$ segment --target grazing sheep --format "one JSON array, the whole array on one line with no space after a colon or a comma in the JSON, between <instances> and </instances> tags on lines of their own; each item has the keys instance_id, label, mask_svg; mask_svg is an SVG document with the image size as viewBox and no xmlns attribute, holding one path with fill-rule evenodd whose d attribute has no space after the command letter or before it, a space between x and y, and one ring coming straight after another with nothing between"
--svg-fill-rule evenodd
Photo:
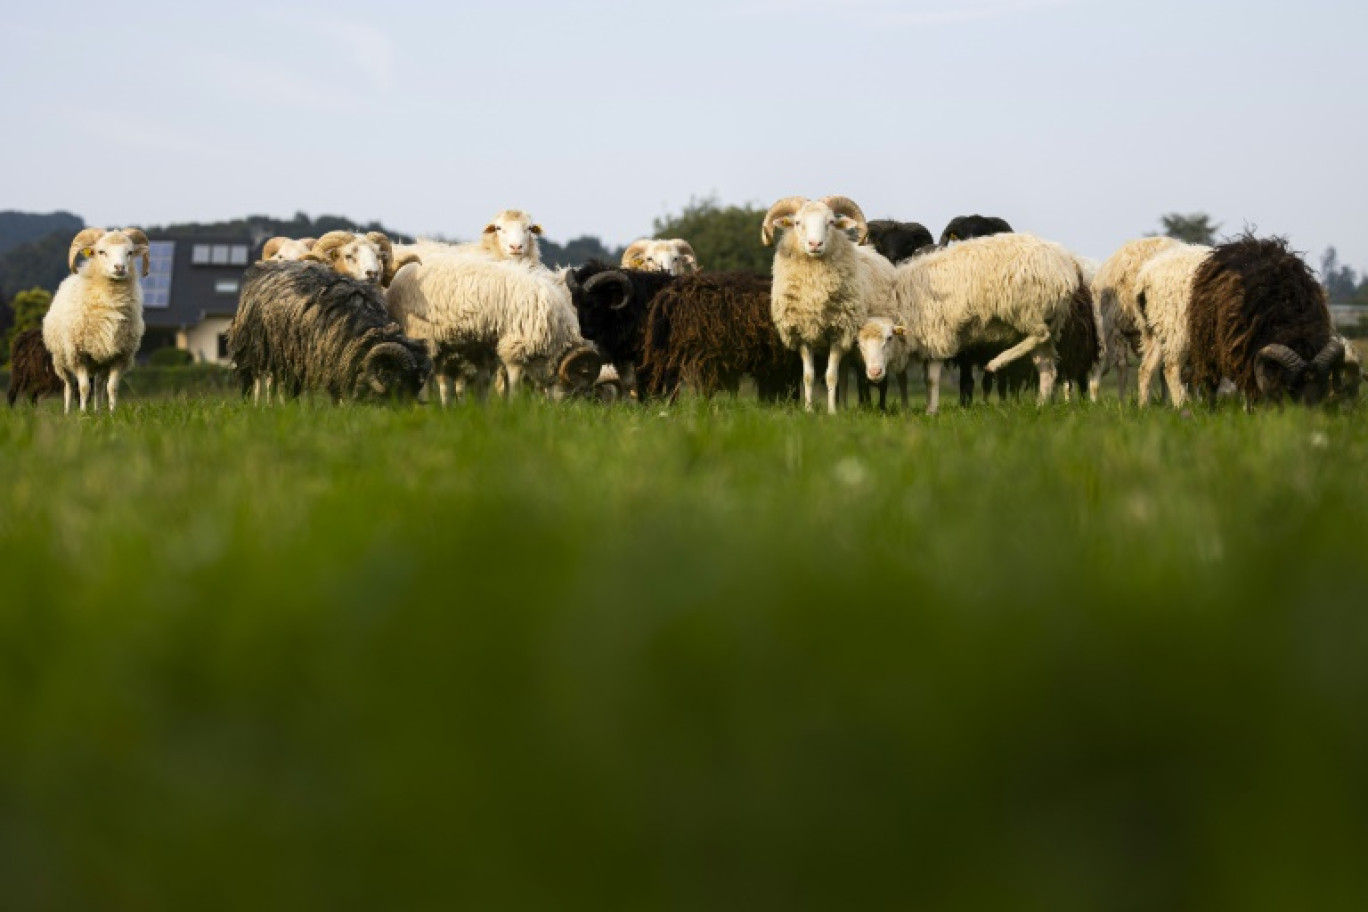
<instances>
[{"instance_id":1,"label":"grazing sheep","mask_svg":"<svg viewBox=\"0 0 1368 912\"><path fill-rule=\"evenodd\" d=\"M700 270L697 256L689 243L681 239L656 240L651 239L642 239L632 243L624 252L621 261L622 267L664 272L674 275L684 275L696 273Z\"/></svg>"},{"instance_id":2,"label":"grazing sheep","mask_svg":"<svg viewBox=\"0 0 1368 912\"><path fill-rule=\"evenodd\" d=\"M293 239L281 236L269 238L265 244L261 253L260 262L298 261L305 258L317 243L319 239L313 238Z\"/></svg>"},{"instance_id":3,"label":"grazing sheep","mask_svg":"<svg viewBox=\"0 0 1368 912\"><path fill-rule=\"evenodd\" d=\"M896 266L925 249L936 245L933 236L925 226L916 222L901 222L894 220L876 220L868 222L868 244Z\"/></svg>"},{"instance_id":4,"label":"grazing sheep","mask_svg":"<svg viewBox=\"0 0 1368 912\"><path fill-rule=\"evenodd\" d=\"M229 350L245 396L260 377L270 376L283 392L295 396L306 390L326 392L334 401L414 396L433 368L424 345L404 336L388 314L382 294L373 281L361 281L308 262L256 263L246 272L239 307L229 333Z\"/></svg>"},{"instance_id":5,"label":"grazing sheep","mask_svg":"<svg viewBox=\"0 0 1368 912\"><path fill-rule=\"evenodd\" d=\"M879 410L886 409L887 380L889 376L895 377L898 383L902 408L905 412L909 407L907 376L914 352L905 332L898 332L899 327L891 317L871 317L861 328L857 336L858 351L866 366L865 374L868 382L877 385L879 392Z\"/></svg>"},{"instance_id":6,"label":"grazing sheep","mask_svg":"<svg viewBox=\"0 0 1368 912\"><path fill-rule=\"evenodd\" d=\"M815 374L814 355L827 351L828 412L837 411L837 383L844 357L854 347L857 334L870 315L886 315L892 304L893 266L877 252L852 242L846 232L857 228L861 245L868 239L867 222L860 208L847 197L829 196L816 201L794 196L779 200L769 209L762 227L762 241L767 247L774 244L774 228L786 229L774 256L771 313L781 339L787 347L799 349L803 364L804 407L812 411Z\"/></svg>"},{"instance_id":7,"label":"grazing sheep","mask_svg":"<svg viewBox=\"0 0 1368 912\"><path fill-rule=\"evenodd\" d=\"M969 215L954 217L943 230L939 243L942 248L958 242L1005 233L1014 233L1011 225L1004 219L997 217L987 217L979 215Z\"/></svg>"},{"instance_id":8,"label":"grazing sheep","mask_svg":"<svg viewBox=\"0 0 1368 912\"><path fill-rule=\"evenodd\" d=\"M79 388L80 410L85 411L91 396L92 379L107 377L108 408L113 411L117 403L118 386L122 374L131 369L143 335L143 293L135 265L141 259L142 277L147 275L150 264L150 245L144 232L129 228L121 230L85 229L75 236L69 251L69 264L72 274L62 281L42 325L43 342L52 356L54 368L64 385L64 411L70 411L74 386ZM82 254L87 258L78 271L76 261ZM95 389L96 407L100 393Z\"/></svg>"},{"instance_id":9,"label":"grazing sheep","mask_svg":"<svg viewBox=\"0 0 1368 912\"><path fill-rule=\"evenodd\" d=\"M1173 408L1182 408L1186 399L1183 375L1189 353L1189 309L1194 276L1213 249L1207 246L1183 244L1166 250L1145 263L1136 275L1135 288L1137 309L1140 320L1142 359L1139 372L1139 405L1148 406L1153 375L1161 363Z\"/></svg>"},{"instance_id":10,"label":"grazing sheep","mask_svg":"<svg viewBox=\"0 0 1368 912\"><path fill-rule=\"evenodd\" d=\"M1216 247L1199 267L1194 279L1189 310L1189 337L1194 388L1204 390L1213 404L1222 377L1230 378L1244 395L1248 406L1266 399L1280 403L1284 395L1307 405L1316 405L1330 392L1336 374L1342 372L1347 359L1344 345L1334 333L1323 290L1311 269L1281 238L1260 239L1247 235Z\"/></svg>"},{"instance_id":11,"label":"grazing sheep","mask_svg":"<svg viewBox=\"0 0 1368 912\"><path fill-rule=\"evenodd\" d=\"M897 268L894 283L896 316L895 336L905 335L914 355L928 360L928 413L935 414L939 408L939 381L943 363L969 345L1003 344L1011 346L988 362L987 369L994 373L1026 354L1031 354L1039 375L1039 400L1042 404L1051 399L1057 372L1055 361L1058 336L1080 291L1081 278L1076 260L1060 246L1027 235L1003 234L968 241L913 259ZM868 375L873 379L883 370L888 356L871 346L862 349Z\"/></svg>"},{"instance_id":12,"label":"grazing sheep","mask_svg":"<svg viewBox=\"0 0 1368 912\"><path fill-rule=\"evenodd\" d=\"M458 395L467 376L489 370L495 363L507 373L506 395L513 396L524 376L538 388L556 397L591 386L601 371L601 358L582 337L566 284L546 269L514 261L467 256L437 257L399 272L388 292L388 307L410 337L425 341L432 351L441 403L446 406L452 393L451 380L456 379Z\"/></svg>"},{"instance_id":13,"label":"grazing sheep","mask_svg":"<svg viewBox=\"0 0 1368 912\"><path fill-rule=\"evenodd\" d=\"M796 394L801 376L801 363L795 352L783 346L770 315L771 278L751 273L730 272L684 276L660 290L652 299L647 320L641 376L649 379L649 394L661 397L675 395L685 382L701 395L710 396L724 390L736 396L743 376L753 377L761 401L780 401Z\"/></svg>"},{"instance_id":14,"label":"grazing sheep","mask_svg":"<svg viewBox=\"0 0 1368 912\"><path fill-rule=\"evenodd\" d=\"M52 356L44 345L41 330L31 329L19 333L12 342L10 363L11 373L7 404L12 408L19 396L28 396L31 405L36 405L40 397L63 392L64 384L54 369Z\"/></svg>"},{"instance_id":15,"label":"grazing sheep","mask_svg":"<svg viewBox=\"0 0 1368 912\"><path fill-rule=\"evenodd\" d=\"M400 268L412 262L418 262L417 254L409 252L396 257L392 242L384 233L373 231L363 235L344 231L334 231L326 234L315 243L311 251L300 259L316 259L326 264L338 273L355 279L388 287Z\"/></svg>"},{"instance_id":16,"label":"grazing sheep","mask_svg":"<svg viewBox=\"0 0 1368 912\"><path fill-rule=\"evenodd\" d=\"M1131 357L1140 351L1141 331L1135 285L1139 271L1147 261L1167 250L1181 246L1181 242L1169 237L1149 237L1130 242L1120 248L1097 269L1092 282L1092 293L1101 316L1104 354L1101 375L1115 368L1118 384L1118 394L1122 401L1126 398Z\"/></svg>"}]
</instances>

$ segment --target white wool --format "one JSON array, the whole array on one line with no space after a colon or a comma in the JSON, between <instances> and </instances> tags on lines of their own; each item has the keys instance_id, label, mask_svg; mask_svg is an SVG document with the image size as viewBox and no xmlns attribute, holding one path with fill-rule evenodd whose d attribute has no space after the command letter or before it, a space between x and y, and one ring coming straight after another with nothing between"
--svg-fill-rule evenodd
<instances>
[{"instance_id":1,"label":"white wool","mask_svg":"<svg viewBox=\"0 0 1368 912\"><path fill-rule=\"evenodd\" d=\"M1194 276L1213 250L1209 247L1183 244L1165 250L1147 261L1138 271L1134 285L1137 314L1140 322L1142 359L1139 377L1140 405L1147 405L1153 373L1162 362L1173 407L1181 407L1187 399L1181 378L1189 355L1189 311Z\"/></svg>"}]
</instances>

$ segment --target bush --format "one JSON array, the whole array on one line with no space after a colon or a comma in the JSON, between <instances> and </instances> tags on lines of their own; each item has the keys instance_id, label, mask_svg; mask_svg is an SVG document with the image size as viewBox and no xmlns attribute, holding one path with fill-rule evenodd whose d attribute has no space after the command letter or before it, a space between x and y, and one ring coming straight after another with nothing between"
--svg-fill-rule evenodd
<instances>
[{"instance_id":1,"label":"bush","mask_svg":"<svg viewBox=\"0 0 1368 912\"><path fill-rule=\"evenodd\" d=\"M154 350L148 357L148 365L158 367L179 367L188 366L194 363L193 355L189 351L172 347L165 347Z\"/></svg>"}]
</instances>

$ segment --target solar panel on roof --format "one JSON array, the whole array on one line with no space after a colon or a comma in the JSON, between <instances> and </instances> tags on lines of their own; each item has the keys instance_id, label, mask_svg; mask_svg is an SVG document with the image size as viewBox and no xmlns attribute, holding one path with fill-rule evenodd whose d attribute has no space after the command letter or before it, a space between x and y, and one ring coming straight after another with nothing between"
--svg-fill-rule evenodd
<instances>
[{"instance_id":1,"label":"solar panel on roof","mask_svg":"<svg viewBox=\"0 0 1368 912\"><path fill-rule=\"evenodd\" d=\"M175 241L152 241L149 246L150 266L148 276L142 279L142 286L144 294L144 308L169 308L175 246Z\"/></svg>"}]
</instances>

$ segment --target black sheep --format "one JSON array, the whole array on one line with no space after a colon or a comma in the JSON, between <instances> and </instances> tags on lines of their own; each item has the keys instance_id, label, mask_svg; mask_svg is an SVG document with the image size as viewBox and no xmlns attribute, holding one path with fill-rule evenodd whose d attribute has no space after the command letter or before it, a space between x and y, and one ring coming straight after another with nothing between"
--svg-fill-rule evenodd
<instances>
[{"instance_id":1,"label":"black sheep","mask_svg":"<svg viewBox=\"0 0 1368 912\"><path fill-rule=\"evenodd\" d=\"M950 221L942 233L939 244L944 247L951 243L999 234L1013 233L1013 229L1009 223L1002 218L977 215L957 216Z\"/></svg>"},{"instance_id":2,"label":"black sheep","mask_svg":"<svg viewBox=\"0 0 1368 912\"><path fill-rule=\"evenodd\" d=\"M1313 406L1326 397L1344 370L1346 352L1342 341L1335 336L1324 291L1309 267L1281 238L1260 239L1248 235L1216 247L1194 276L1189 312L1190 355L1194 390L1203 390L1214 404L1221 378L1230 378L1252 404L1264 399L1280 401L1285 393L1294 401Z\"/></svg>"},{"instance_id":3,"label":"black sheep","mask_svg":"<svg viewBox=\"0 0 1368 912\"><path fill-rule=\"evenodd\" d=\"M868 223L868 244L895 265L912 257L922 250L935 245L934 237L925 226L916 222L901 222L894 220L875 220Z\"/></svg>"},{"instance_id":4,"label":"black sheep","mask_svg":"<svg viewBox=\"0 0 1368 912\"><path fill-rule=\"evenodd\" d=\"M253 265L245 275L240 304L229 335L229 348L245 396L260 379L270 378L282 391L294 396L305 390L324 391L335 400L416 395L433 368L425 344L405 337L387 312L382 293L374 284L360 282L309 262L272 262Z\"/></svg>"},{"instance_id":5,"label":"black sheep","mask_svg":"<svg viewBox=\"0 0 1368 912\"><path fill-rule=\"evenodd\" d=\"M566 282L571 294L583 337L596 345L605 360L614 364L628 392L645 388L648 384L638 373L644 359L647 318L652 301L659 292L680 278L667 273L622 268L596 260L566 272Z\"/></svg>"},{"instance_id":6,"label":"black sheep","mask_svg":"<svg viewBox=\"0 0 1368 912\"><path fill-rule=\"evenodd\" d=\"M55 371L51 354L45 347L40 328L20 332L13 341L11 349L11 374L8 394L8 403L11 408L20 396L28 396L31 405L36 405L40 397L62 393L65 387Z\"/></svg>"}]
</instances>

